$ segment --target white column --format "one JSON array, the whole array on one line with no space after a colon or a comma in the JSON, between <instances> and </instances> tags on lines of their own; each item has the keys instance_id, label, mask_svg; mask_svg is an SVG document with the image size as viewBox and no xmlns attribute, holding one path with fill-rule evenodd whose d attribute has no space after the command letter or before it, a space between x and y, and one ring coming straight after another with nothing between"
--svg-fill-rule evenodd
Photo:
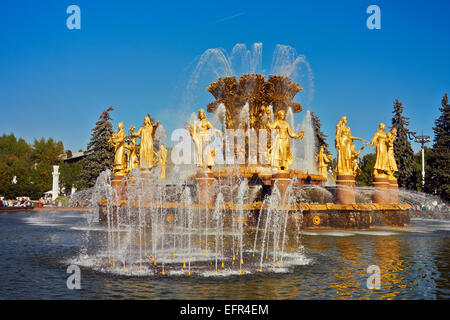
<instances>
[{"instance_id":1,"label":"white column","mask_svg":"<svg viewBox=\"0 0 450 320\"><path fill-rule=\"evenodd\" d=\"M54 201L59 195L59 166L55 166L57 165L53 166L53 171L52 176L53 176L52 195L52 200Z\"/></svg>"},{"instance_id":2,"label":"white column","mask_svg":"<svg viewBox=\"0 0 450 320\"><path fill-rule=\"evenodd\" d=\"M422 151L421 149L422 153L422 187L424 187L425 181L425 168L424 151L424 147L422 143Z\"/></svg>"}]
</instances>

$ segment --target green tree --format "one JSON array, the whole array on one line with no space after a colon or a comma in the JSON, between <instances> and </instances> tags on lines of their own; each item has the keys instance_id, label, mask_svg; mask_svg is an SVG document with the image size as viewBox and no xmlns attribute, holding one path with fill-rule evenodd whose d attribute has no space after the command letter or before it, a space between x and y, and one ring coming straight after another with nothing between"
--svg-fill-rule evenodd
<instances>
[{"instance_id":1,"label":"green tree","mask_svg":"<svg viewBox=\"0 0 450 320\"><path fill-rule=\"evenodd\" d=\"M424 191L422 187L422 154L421 149L420 151L414 154L414 168L413 177L415 182L416 188L419 191ZM431 153L432 149L425 146L424 149L425 167L425 171L427 175L430 169L428 163L429 156Z\"/></svg>"},{"instance_id":2,"label":"green tree","mask_svg":"<svg viewBox=\"0 0 450 320\"><path fill-rule=\"evenodd\" d=\"M33 170L31 176L34 183L40 190L43 193L50 190L52 187L52 179L53 165L57 165L59 164L61 153L62 155L64 151L64 147L62 141L56 141L51 138L46 139L42 138L38 140L34 139L32 155L31 157L34 162Z\"/></svg>"},{"instance_id":3,"label":"green tree","mask_svg":"<svg viewBox=\"0 0 450 320\"><path fill-rule=\"evenodd\" d=\"M106 169L112 169L114 161L114 148L108 143L113 131L111 121L112 119L109 113L114 109L111 107L101 113L95 126L92 130L91 138L89 143L87 146L86 156L82 161L82 168L80 176L82 187L93 187L99 174Z\"/></svg>"},{"instance_id":4,"label":"green tree","mask_svg":"<svg viewBox=\"0 0 450 320\"><path fill-rule=\"evenodd\" d=\"M71 164L65 162L61 162L59 172L60 170L60 182L61 186L65 189L66 194L70 194L72 187L74 187L77 189L81 189L83 185L81 184L80 177L82 169L82 163L78 162Z\"/></svg>"},{"instance_id":5,"label":"green tree","mask_svg":"<svg viewBox=\"0 0 450 320\"><path fill-rule=\"evenodd\" d=\"M319 116L315 115L314 112L311 112L311 118L314 131L315 135L315 142L316 148L315 152L316 156L319 152L321 146L324 146L324 150L326 154L330 153L328 149L329 145L326 141L327 135L321 131L321 125Z\"/></svg>"},{"instance_id":6,"label":"green tree","mask_svg":"<svg viewBox=\"0 0 450 320\"><path fill-rule=\"evenodd\" d=\"M447 92L442 99L440 108L441 114L435 121L435 126L433 127L434 133L434 141L432 149L427 160L429 167L429 169L425 178L425 190L430 193L440 196L445 201L450 201L450 106L448 102Z\"/></svg>"},{"instance_id":7,"label":"green tree","mask_svg":"<svg viewBox=\"0 0 450 320\"><path fill-rule=\"evenodd\" d=\"M408 129L409 122L409 118L403 116L404 106L396 99L394 103L393 117L392 120L392 128L397 128L397 137L394 143L394 152L397 164L398 170L397 174L398 184L401 187L409 189L417 189L413 175L414 171L414 153L412 149L411 144L408 138L411 134L416 134Z\"/></svg>"},{"instance_id":8,"label":"green tree","mask_svg":"<svg viewBox=\"0 0 450 320\"><path fill-rule=\"evenodd\" d=\"M375 163L376 158L376 154L374 153L368 153L358 160L361 171L359 175L356 178L356 180L357 184L365 186L371 186L373 183L373 171Z\"/></svg>"}]
</instances>

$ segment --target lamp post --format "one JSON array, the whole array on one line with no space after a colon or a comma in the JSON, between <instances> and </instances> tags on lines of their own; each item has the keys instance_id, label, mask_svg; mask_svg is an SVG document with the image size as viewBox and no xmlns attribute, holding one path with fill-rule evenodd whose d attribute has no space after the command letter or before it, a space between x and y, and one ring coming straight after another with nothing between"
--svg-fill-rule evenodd
<instances>
[{"instance_id":1,"label":"lamp post","mask_svg":"<svg viewBox=\"0 0 450 320\"><path fill-rule=\"evenodd\" d=\"M424 187L425 181L425 169L424 150L424 144L427 143L431 141L430 136L425 136L424 137L423 132L421 136L415 136L415 140L414 141L421 144L422 160L422 188Z\"/></svg>"}]
</instances>

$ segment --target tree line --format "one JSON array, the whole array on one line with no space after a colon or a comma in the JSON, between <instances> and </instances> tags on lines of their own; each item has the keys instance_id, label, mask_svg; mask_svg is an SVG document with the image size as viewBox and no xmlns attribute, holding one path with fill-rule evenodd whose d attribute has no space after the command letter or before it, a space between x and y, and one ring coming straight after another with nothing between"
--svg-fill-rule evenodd
<instances>
[{"instance_id":1,"label":"tree line","mask_svg":"<svg viewBox=\"0 0 450 320\"><path fill-rule=\"evenodd\" d=\"M67 185L74 183L66 177L72 175L73 170L76 166L72 168L65 164L61 163L60 157L64 150L63 142L48 138L35 139L32 144L27 143L24 139L15 137L13 133L0 135L0 195L8 199L13 199L20 196L28 196L33 199L37 199L52 188L52 179L53 165L61 165L61 181Z\"/></svg>"}]
</instances>

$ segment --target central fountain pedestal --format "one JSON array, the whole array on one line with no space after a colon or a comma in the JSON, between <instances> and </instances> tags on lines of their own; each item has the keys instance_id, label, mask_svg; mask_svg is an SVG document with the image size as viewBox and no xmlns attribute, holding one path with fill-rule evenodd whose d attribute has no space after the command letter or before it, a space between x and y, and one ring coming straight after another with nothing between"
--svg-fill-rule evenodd
<instances>
[{"instance_id":1,"label":"central fountain pedestal","mask_svg":"<svg viewBox=\"0 0 450 320\"><path fill-rule=\"evenodd\" d=\"M374 184L374 190L372 199L373 203L377 203L382 204L394 202L391 199L390 190L391 192L390 183L388 177L374 177L373 186Z\"/></svg>"},{"instance_id":2,"label":"central fountain pedestal","mask_svg":"<svg viewBox=\"0 0 450 320\"><path fill-rule=\"evenodd\" d=\"M343 204L351 204L355 203L355 176L353 175L338 175L336 180L337 188L337 197L338 203Z\"/></svg>"},{"instance_id":3,"label":"central fountain pedestal","mask_svg":"<svg viewBox=\"0 0 450 320\"><path fill-rule=\"evenodd\" d=\"M289 172L278 172L272 174L271 184L272 186L272 191L275 186L276 185L280 193L281 199L284 199L284 196L289 185L291 181Z\"/></svg>"},{"instance_id":4,"label":"central fountain pedestal","mask_svg":"<svg viewBox=\"0 0 450 320\"><path fill-rule=\"evenodd\" d=\"M195 176L195 178L197 185L197 193L198 203L206 205L214 201L213 200L214 191L213 189L214 177L214 173L209 171L207 171L199 170Z\"/></svg>"},{"instance_id":5,"label":"central fountain pedestal","mask_svg":"<svg viewBox=\"0 0 450 320\"><path fill-rule=\"evenodd\" d=\"M117 198L120 200L126 200L126 183L123 182L124 178L124 176L115 174L112 179L111 184L116 193Z\"/></svg>"},{"instance_id":6,"label":"central fountain pedestal","mask_svg":"<svg viewBox=\"0 0 450 320\"><path fill-rule=\"evenodd\" d=\"M390 201L392 203L397 203L399 202L398 195L398 186L397 179L393 178L389 178L389 185L390 191L389 189Z\"/></svg>"}]
</instances>

